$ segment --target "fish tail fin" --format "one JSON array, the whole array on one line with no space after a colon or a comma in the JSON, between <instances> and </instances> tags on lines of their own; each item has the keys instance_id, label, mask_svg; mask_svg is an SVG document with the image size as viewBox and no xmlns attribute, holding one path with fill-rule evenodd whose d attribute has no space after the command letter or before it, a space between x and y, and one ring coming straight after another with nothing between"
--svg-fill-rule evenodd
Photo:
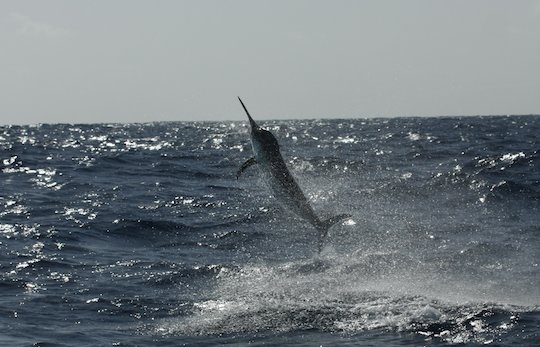
<instances>
[{"instance_id":1,"label":"fish tail fin","mask_svg":"<svg viewBox=\"0 0 540 347\"><path fill-rule=\"evenodd\" d=\"M341 214L334 216L325 220L321 221L317 226L319 233L318 252L320 253L323 247L324 241L327 235L330 228L335 224L339 222L352 217L350 214Z\"/></svg>"}]
</instances>

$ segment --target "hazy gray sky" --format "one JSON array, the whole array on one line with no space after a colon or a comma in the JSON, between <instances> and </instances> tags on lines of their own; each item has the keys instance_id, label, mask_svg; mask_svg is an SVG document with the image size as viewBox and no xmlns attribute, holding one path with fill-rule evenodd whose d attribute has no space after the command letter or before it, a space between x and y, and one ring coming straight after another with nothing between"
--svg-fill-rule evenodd
<instances>
[{"instance_id":1,"label":"hazy gray sky","mask_svg":"<svg viewBox=\"0 0 540 347\"><path fill-rule=\"evenodd\" d=\"M204 120L245 119L235 96L241 95L255 118L319 118L419 115L540 114L540 1L455 0L451 1L255 1L49 1L0 1L0 124L75 122L132 122L170 120Z\"/></svg>"}]
</instances>

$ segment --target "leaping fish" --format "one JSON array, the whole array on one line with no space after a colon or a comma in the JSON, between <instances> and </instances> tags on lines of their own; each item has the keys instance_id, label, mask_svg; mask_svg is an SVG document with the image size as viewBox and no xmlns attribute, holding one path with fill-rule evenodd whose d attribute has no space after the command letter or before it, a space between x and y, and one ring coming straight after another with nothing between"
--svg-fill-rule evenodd
<instances>
[{"instance_id":1,"label":"leaping fish","mask_svg":"<svg viewBox=\"0 0 540 347\"><path fill-rule=\"evenodd\" d=\"M254 156L245 161L237 172L237 180L245 169L257 163L274 196L283 207L292 211L299 216L306 220L315 227L319 234L318 245L318 251L321 251L330 227L339 222L352 216L348 214L340 214L325 220L321 220L315 213L302 191L289 171L280 152L280 148L277 140L271 132L260 127L252 118L242 100L238 97L241 104L246 113L249 120L251 130L250 134Z\"/></svg>"}]
</instances>

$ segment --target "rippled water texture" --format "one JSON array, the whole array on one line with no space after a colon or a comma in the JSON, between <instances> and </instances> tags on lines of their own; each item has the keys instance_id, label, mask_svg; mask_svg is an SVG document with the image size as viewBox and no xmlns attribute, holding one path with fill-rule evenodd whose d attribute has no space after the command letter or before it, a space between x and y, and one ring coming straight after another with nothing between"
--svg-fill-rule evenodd
<instances>
[{"instance_id":1,"label":"rippled water texture","mask_svg":"<svg viewBox=\"0 0 540 347\"><path fill-rule=\"evenodd\" d=\"M236 170L252 154L245 122L11 126L0 127L0 318L0 346L103 346L231 344L246 345L361 345L384 346L431 345L540 345L540 215L539 116L278 121L260 122L277 136L288 166L321 218L348 212L354 217L332 228L322 254L316 255L316 233L310 225L281 209L271 197L256 167L249 168L237 182Z\"/></svg>"}]
</instances>

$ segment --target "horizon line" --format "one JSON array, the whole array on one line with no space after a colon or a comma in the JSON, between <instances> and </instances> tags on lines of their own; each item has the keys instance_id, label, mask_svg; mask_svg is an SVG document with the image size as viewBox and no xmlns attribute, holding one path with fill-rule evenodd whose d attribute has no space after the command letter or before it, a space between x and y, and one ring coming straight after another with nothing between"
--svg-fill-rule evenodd
<instances>
[{"instance_id":1,"label":"horizon line","mask_svg":"<svg viewBox=\"0 0 540 347\"><path fill-rule=\"evenodd\" d=\"M418 116L405 115L401 116L369 116L365 117L359 116L358 117L350 116L327 118L325 117L305 118L257 118L261 121L294 121L317 120L358 120L381 119L408 119L421 118L425 119L442 118L468 118L477 117L481 118L494 117L529 117L540 116L540 113L530 113L526 114L488 114L466 115L438 115L426 116L422 115ZM106 124L117 125L164 123L208 123L231 122L237 122L244 123L248 121L240 119L226 119L216 120L208 119L206 120L165 120L143 121L136 121L132 122L124 121L102 122L47 122L25 123L0 123L0 127L25 126L59 125L79 125Z\"/></svg>"}]
</instances>

